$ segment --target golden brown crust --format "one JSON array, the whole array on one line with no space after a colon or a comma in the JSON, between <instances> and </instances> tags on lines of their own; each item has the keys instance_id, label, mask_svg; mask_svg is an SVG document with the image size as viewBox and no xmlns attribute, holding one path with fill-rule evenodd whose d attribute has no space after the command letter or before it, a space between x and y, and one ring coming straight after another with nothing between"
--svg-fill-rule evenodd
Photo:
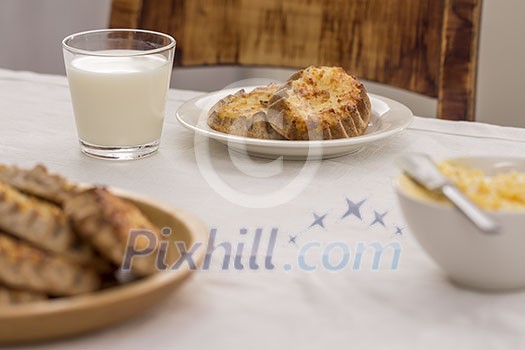
<instances>
[{"instance_id":1,"label":"golden brown crust","mask_svg":"<svg viewBox=\"0 0 525 350\"><path fill-rule=\"evenodd\" d=\"M77 191L77 187L70 183L64 178L58 175L49 173L45 166L39 164L31 169L24 169L14 166L8 166L0 165L0 180L8 184L18 190L24 193L41 198L47 201L60 205L63 203L66 198Z\"/></svg>"},{"instance_id":2,"label":"golden brown crust","mask_svg":"<svg viewBox=\"0 0 525 350\"><path fill-rule=\"evenodd\" d=\"M268 121L275 130L289 140L320 140L346 138L362 135L368 126L371 108L369 99L364 87L356 78L349 75L340 67L309 67L292 75L288 80L271 98L267 111Z\"/></svg>"},{"instance_id":3,"label":"golden brown crust","mask_svg":"<svg viewBox=\"0 0 525 350\"><path fill-rule=\"evenodd\" d=\"M63 296L74 295L93 291L99 288L100 284L100 280L97 273L93 270L73 263L63 258L39 249L12 237L4 233L0 233L0 283L12 288L32 291L57 296Z\"/></svg>"},{"instance_id":4,"label":"golden brown crust","mask_svg":"<svg viewBox=\"0 0 525 350\"><path fill-rule=\"evenodd\" d=\"M118 266L122 265L127 247L131 230L145 230L152 233L156 236L153 251L150 255L134 259L131 267L132 271L140 275L151 274L155 272L155 261L158 249L158 243L160 239L160 230L148 220L139 209L130 203L112 194L104 188L94 188L79 193L69 198L64 205L64 210L78 233L89 242L105 257ZM141 234L130 249L142 250L150 246L150 241Z\"/></svg>"},{"instance_id":5,"label":"golden brown crust","mask_svg":"<svg viewBox=\"0 0 525 350\"><path fill-rule=\"evenodd\" d=\"M0 305L10 305L23 304L25 303L46 300L47 298L46 294L20 290L9 288L5 286L0 285Z\"/></svg>"},{"instance_id":6,"label":"golden brown crust","mask_svg":"<svg viewBox=\"0 0 525 350\"><path fill-rule=\"evenodd\" d=\"M52 204L25 195L0 180L0 229L5 231L21 239L25 240L42 249L59 254L63 255L71 260L83 263L89 261L92 256L92 250L87 246L80 243L78 238L71 228L64 214L60 208Z\"/></svg>"},{"instance_id":7,"label":"golden brown crust","mask_svg":"<svg viewBox=\"0 0 525 350\"><path fill-rule=\"evenodd\" d=\"M208 116L208 124L212 129L229 134L248 137L266 139L282 139L282 136L277 133L267 122L266 109L268 102L280 85L272 83L267 86L257 88L248 93L241 89L233 95L229 95L217 102L210 110Z\"/></svg>"}]
</instances>

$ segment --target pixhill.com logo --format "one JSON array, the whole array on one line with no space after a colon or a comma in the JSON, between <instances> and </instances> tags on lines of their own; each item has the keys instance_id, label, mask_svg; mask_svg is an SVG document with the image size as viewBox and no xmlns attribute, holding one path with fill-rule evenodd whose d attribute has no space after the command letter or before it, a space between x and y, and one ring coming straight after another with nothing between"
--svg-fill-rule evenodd
<instances>
[{"instance_id":1,"label":"pixhill.com logo","mask_svg":"<svg viewBox=\"0 0 525 350\"><path fill-rule=\"evenodd\" d=\"M313 217L303 230L296 233L289 233L276 227L268 229L260 228L249 229L242 228L232 235L230 231L222 235L230 239L221 239L221 233L218 228L211 228L208 242L195 242L189 248L185 242L167 239L159 242L158 236L149 231L141 230L133 230L129 237L128 245L122 267L123 270L130 270L134 258L143 257L153 254L163 254L156 259L158 270L175 270L187 265L190 269L201 270L272 271L278 269L288 272L293 271L311 272L319 270L334 272L346 270L359 271L365 269L373 271L384 269L392 271L398 270L402 251L402 246L399 239L403 234L403 227L388 222L389 211L378 211L371 208L363 209L366 199L355 201L346 198L346 208L340 213L312 213ZM350 241L347 236L343 239L331 240L312 239L309 234L317 230L327 231L327 228L337 225L339 231L348 220L355 231L355 224L361 225L357 229L364 230L377 227L387 232L392 231L391 237L387 240L372 239ZM166 252L172 249L176 250L177 259L170 264L166 263ZM146 240L150 243L145 248L138 250L133 248L138 240ZM205 249L203 265L198 268L195 257ZM166 238L173 234L169 228L165 228L161 231ZM290 247L296 249L290 254Z\"/></svg>"},{"instance_id":2,"label":"pixhill.com logo","mask_svg":"<svg viewBox=\"0 0 525 350\"><path fill-rule=\"evenodd\" d=\"M191 247L187 247L185 242L164 240L161 249L144 248L140 250L134 249L127 249L122 267L125 272L131 270L134 258L149 256L155 253L166 257L166 250L175 249L178 253L179 258L170 265L162 258L156 257L157 270L175 270L186 264L191 269L199 269L194 258L200 250L205 249L206 253L200 270L249 270L253 271L264 270L270 271L279 268L276 259L280 245L276 244L286 235L280 233L278 228L273 228L268 232L264 232L262 228L257 228L253 234L251 242L244 240L232 241L218 239L218 229L211 229L210 234L210 239L206 245L202 242L195 242ZM393 271L398 270L402 248L400 241L392 240L388 242L374 241L360 241L352 243L340 240L326 242L316 241L308 241L298 247L295 259L280 266L284 271L296 270L310 272L322 269L334 272L350 269L356 271L362 270L366 258L371 270L378 270L385 256L388 255L389 269ZM130 236L129 247L133 247L137 239L146 239L150 242L149 247L153 247L159 244L157 236L151 232L143 230L133 230ZM240 229L240 235L248 235L248 229Z\"/></svg>"}]
</instances>

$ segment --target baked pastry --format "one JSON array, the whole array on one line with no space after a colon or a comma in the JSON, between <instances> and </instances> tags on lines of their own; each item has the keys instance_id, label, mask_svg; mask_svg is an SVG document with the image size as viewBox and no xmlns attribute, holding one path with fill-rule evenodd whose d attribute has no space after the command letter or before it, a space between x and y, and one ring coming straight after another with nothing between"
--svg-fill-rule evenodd
<instances>
[{"instance_id":1,"label":"baked pastry","mask_svg":"<svg viewBox=\"0 0 525 350\"><path fill-rule=\"evenodd\" d=\"M156 260L160 239L160 230L152 224L136 206L112 194L104 188L92 188L79 193L67 199L64 205L64 210L77 232L106 258L118 266L122 266L127 248L141 251L146 249L151 250L151 254L144 256L135 256L131 265L131 270L138 275L148 275L156 272ZM155 242L151 242L148 238L140 234L134 242L128 242L131 230L147 230L155 235ZM128 244L134 245L128 248Z\"/></svg>"},{"instance_id":2,"label":"baked pastry","mask_svg":"<svg viewBox=\"0 0 525 350\"><path fill-rule=\"evenodd\" d=\"M0 233L0 283L11 288L20 289L57 296L69 296L93 291L99 288L100 280L96 271L73 263L61 257L37 248L14 238L4 233Z\"/></svg>"},{"instance_id":3,"label":"baked pastry","mask_svg":"<svg viewBox=\"0 0 525 350\"><path fill-rule=\"evenodd\" d=\"M0 305L11 305L57 297L77 295L116 286L134 280L138 277L157 272L157 258L162 256L160 230L132 203L117 197L102 187L85 190L60 176L49 173L45 167L39 165L32 169L0 165ZM138 252L131 261L131 272L118 268L122 265L126 252ZM148 235L141 234L128 243L131 230L148 231ZM150 253L145 256L138 256L145 251Z\"/></svg>"},{"instance_id":4,"label":"baked pastry","mask_svg":"<svg viewBox=\"0 0 525 350\"><path fill-rule=\"evenodd\" d=\"M241 136L264 139L282 139L282 136L275 131L267 122L266 110L269 100L279 88L278 84L272 83L266 86L256 88L250 92L245 92L245 90L241 90L218 101L210 110L208 114L208 125L213 129L224 133Z\"/></svg>"},{"instance_id":5,"label":"baked pastry","mask_svg":"<svg viewBox=\"0 0 525 350\"><path fill-rule=\"evenodd\" d=\"M0 180L6 183L20 191L30 195L35 196L56 204L61 205L68 196L77 191L76 187L61 176L49 173L43 165L38 165L31 169L24 169L13 166L8 166L0 165Z\"/></svg>"},{"instance_id":6,"label":"baked pastry","mask_svg":"<svg viewBox=\"0 0 525 350\"><path fill-rule=\"evenodd\" d=\"M83 244L79 241L79 237L73 232L66 217L60 208L50 203L30 197L16 190L0 180L0 229L5 231L42 249L62 255L72 260L83 263L89 261L92 256L92 251L89 246Z\"/></svg>"},{"instance_id":7,"label":"baked pastry","mask_svg":"<svg viewBox=\"0 0 525 350\"><path fill-rule=\"evenodd\" d=\"M26 303L35 301L46 300L47 298L46 294L13 289L0 285L0 305L10 305Z\"/></svg>"},{"instance_id":8,"label":"baked pastry","mask_svg":"<svg viewBox=\"0 0 525 350\"><path fill-rule=\"evenodd\" d=\"M316 67L312 66L302 70L291 76L281 88L277 90L270 100L267 111L268 120L271 125L280 135L289 140L326 140L352 137L362 135L367 129L371 113L371 105L364 86L354 77L349 75L340 67Z\"/></svg>"}]
</instances>

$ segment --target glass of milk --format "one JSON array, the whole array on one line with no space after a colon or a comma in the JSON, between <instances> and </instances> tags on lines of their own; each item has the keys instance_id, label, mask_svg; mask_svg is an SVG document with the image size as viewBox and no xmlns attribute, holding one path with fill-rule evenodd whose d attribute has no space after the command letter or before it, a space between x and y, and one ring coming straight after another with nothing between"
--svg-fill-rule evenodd
<instances>
[{"instance_id":1,"label":"glass of milk","mask_svg":"<svg viewBox=\"0 0 525 350\"><path fill-rule=\"evenodd\" d=\"M127 29L110 29L84 32L71 35L65 38L62 43L65 63L81 151L90 156L109 159L136 159L148 156L157 151L159 147L176 42L170 35L145 30Z\"/></svg>"}]
</instances>

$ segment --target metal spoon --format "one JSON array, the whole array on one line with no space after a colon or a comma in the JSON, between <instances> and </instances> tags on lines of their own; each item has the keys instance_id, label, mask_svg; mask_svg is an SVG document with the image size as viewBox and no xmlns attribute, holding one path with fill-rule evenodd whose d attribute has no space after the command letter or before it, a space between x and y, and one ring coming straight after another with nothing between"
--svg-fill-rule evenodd
<instances>
[{"instance_id":1,"label":"metal spoon","mask_svg":"<svg viewBox=\"0 0 525 350\"><path fill-rule=\"evenodd\" d=\"M439 191L446 197L474 224L483 232L492 234L499 233L500 225L496 222L471 201L441 173L432 160L428 155L420 153L411 153L403 156L398 159L398 165L409 177L422 186L431 191Z\"/></svg>"}]
</instances>

